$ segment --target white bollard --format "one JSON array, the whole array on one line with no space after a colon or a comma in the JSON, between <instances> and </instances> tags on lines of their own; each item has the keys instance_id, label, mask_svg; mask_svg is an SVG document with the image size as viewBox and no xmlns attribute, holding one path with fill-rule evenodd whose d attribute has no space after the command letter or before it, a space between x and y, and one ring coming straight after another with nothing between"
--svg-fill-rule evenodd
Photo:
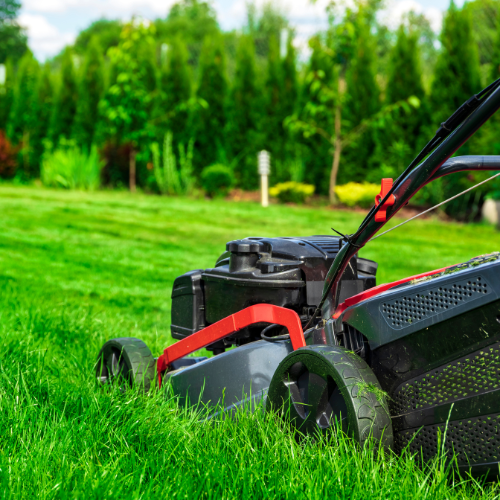
<instances>
[{"instance_id":1,"label":"white bollard","mask_svg":"<svg viewBox=\"0 0 500 500\"><path fill-rule=\"evenodd\" d=\"M264 150L258 153L258 171L261 177L261 203L263 207L268 207L269 203L268 188L268 177L270 173L270 154Z\"/></svg>"}]
</instances>

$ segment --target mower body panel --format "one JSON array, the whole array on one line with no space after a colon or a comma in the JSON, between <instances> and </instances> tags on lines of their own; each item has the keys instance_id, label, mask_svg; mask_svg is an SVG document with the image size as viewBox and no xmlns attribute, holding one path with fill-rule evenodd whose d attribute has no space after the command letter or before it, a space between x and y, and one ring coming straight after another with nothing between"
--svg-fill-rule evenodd
<instances>
[{"instance_id":1,"label":"mower body panel","mask_svg":"<svg viewBox=\"0 0 500 500\"><path fill-rule=\"evenodd\" d=\"M500 297L500 262L497 256L488 258L495 259L482 263L478 258L441 273L395 287L349 308L342 314L342 321L352 326L365 335L373 349L424 329L494 301Z\"/></svg>"},{"instance_id":2,"label":"mower body panel","mask_svg":"<svg viewBox=\"0 0 500 500\"><path fill-rule=\"evenodd\" d=\"M425 461L435 455L438 449L438 430L443 437L446 431L446 448L455 451L460 468L470 468L479 473L500 461L500 264L497 253L455 267L449 271L391 289L347 309L342 316L342 321L362 333L370 346L370 365L382 387L389 394L396 450L400 451L409 445L411 451L418 452L422 449Z\"/></svg>"},{"instance_id":3,"label":"mower body panel","mask_svg":"<svg viewBox=\"0 0 500 500\"><path fill-rule=\"evenodd\" d=\"M269 342L265 341L257 341L239 347L196 364L166 374L164 380L168 380L174 393L180 397L181 404L195 405L200 402L202 406L227 410L248 403L252 411L261 401L264 409L267 390L278 365L293 349L290 341Z\"/></svg>"}]
</instances>

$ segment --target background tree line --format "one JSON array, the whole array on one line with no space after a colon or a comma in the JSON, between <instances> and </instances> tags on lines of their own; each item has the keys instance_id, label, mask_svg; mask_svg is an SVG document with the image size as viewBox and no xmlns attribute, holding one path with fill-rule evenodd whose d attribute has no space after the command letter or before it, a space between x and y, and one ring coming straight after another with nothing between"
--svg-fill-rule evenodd
<instances>
[{"instance_id":1,"label":"background tree line","mask_svg":"<svg viewBox=\"0 0 500 500\"><path fill-rule=\"evenodd\" d=\"M165 17L154 22L99 20L78 35L76 41L51 60L40 64L27 47L23 31L14 21L20 4L9 0L0 5L0 36L9 38L8 50L0 50L0 63L5 64L5 77L0 89L0 149L16 152L16 168L0 163L0 174L24 181L39 177L44 154L72 145L83 153L96 149L103 161L102 182L110 186L137 186L158 192L158 179L152 171L154 144L163 144L169 133L169 153L177 158L177 175L190 150L190 174L197 183L206 167L218 163L230 168L236 186L249 190L257 188L256 157L259 150L266 149L272 153L272 183L291 180L313 184L319 194L332 195L332 183L377 182L382 176L397 177L434 131L457 106L500 74L500 0L474 0L459 8L452 1L444 19L442 31L438 37L422 15L409 14L394 32L381 23L377 14L382 5L381 0L357 0L353 8L341 11L329 8L329 28L311 37L307 54L294 46L295 35L284 14L269 1L260 11L250 4L246 24L242 31L222 32L211 4L202 0L180 0ZM484 154L500 154L500 122L494 120L471 144L462 148L462 155L473 149ZM474 178L445 179L423 194L423 201L431 201L472 183ZM464 204L449 209L459 216ZM480 200L468 199L468 210Z\"/></svg>"}]
</instances>

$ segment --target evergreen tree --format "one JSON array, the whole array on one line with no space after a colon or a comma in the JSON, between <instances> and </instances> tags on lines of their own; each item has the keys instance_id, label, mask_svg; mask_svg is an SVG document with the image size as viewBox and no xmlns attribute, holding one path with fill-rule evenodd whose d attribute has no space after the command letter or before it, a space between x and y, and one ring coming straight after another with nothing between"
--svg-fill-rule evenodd
<instances>
[{"instance_id":1,"label":"evergreen tree","mask_svg":"<svg viewBox=\"0 0 500 500\"><path fill-rule=\"evenodd\" d=\"M33 164L33 156L32 137L37 125L37 112L38 106L36 89L39 75L39 67L38 63L30 51L26 51L20 61L14 90L12 106L10 111L7 132L8 137L16 144L21 144L20 161L24 175L29 178L36 174L36 165Z\"/></svg>"},{"instance_id":2,"label":"evergreen tree","mask_svg":"<svg viewBox=\"0 0 500 500\"><path fill-rule=\"evenodd\" d=\"M17 60L28 50L26 33L24 29L20 27L17 21L19 11L21 7L21 3L17 0L0 0L0 64L4 64L8 58Z\"/></svg>"},{"instance_id":3,"label":"evergreen tree","mask_svg":"<svg viewBox=\"0 0 500 500\"><path fill-rule=\"evenodd\" d=\"M414 30L409 32L402 24L398 31L397 40L390 56L388 75L388 82L386 90L386 104L389 105L406 100L412 96L418 97L421 106L410 111L402 109L397 112L379 135L378 145L379 149L378 153L381 163L391 163L391 167L395 167L394 176L398 175L410 162L424 144L425 138L421 136L421 127L429 120L427 104L423 85L420 55L420 48L418 43L419 33ZM390 162L387 161L388 153L391 157Z\"/></svg>"},{"instance_id":4,"label":"evergreen tree","mask_svg":"<svg viewBox=\"0 0 500 500\"><path fill-rule=\"evenodd\" d=\"M275 160L283 160L283 154L286 141L286 131L283 124L285 118L284 111L284 78L283 66L280 57L280 49L278 39L274 35L270 37L269 45L267 69L267 76L264 88L266 103L264 123L265 142L264 146L271 154Z\"/></svg>"},{"instance_id":5,"label":"evergreen tree","mask_svg":"<svg viewBox=\"0 0 500 500\"><path fill-rule=\"evenodd\" d=\"M312 51L306 78L301 97L301 108L300 119L326 131L334 131L335 103L331 95L326 98L323 89L337 89L338 85L337 76L335 69L334 59L325 51L321 38L315 37L309 41ZM319 134L315 134L301 140L305 147L304 153L305 171L304 182L315 185L319 193L327 195L329 188L329 175L331 167L331 146Z\"/></svg>"},{"instance_id":6,"label":"evergreen tree","mask_svg":"<svg viewBox=\"0 0 500 500\"><path fill-rule=\"evenodd\" d=\"M472 23L469 8L458 9L452 0L450 7L444 19L441 35L441 51L437 59L430 99L430 103L432 111L432 124L429 128L429 136L435 131L439 124L443 122L462 104L474 94L481 90L479 62L478 51L474 40ZM442 194L444 198L451 196L471 185L466 176L449 176L438 181L442 187ZM444 206L447 213L456 217L463 217L467 211L467 206L471 199L461 198ZM460 150L459 154L468 155L472 141L468 141ZM480 141L485 129L473 138L473 142Z\"/></svg>"},{"instance_id":7,"label":"evergreen tree","mask_svg":"<svg viewBox=\"0 0 500 500\"><path fill-rule=\"evenodd\" d=\"M38 102L36 121L36 126L33 135L33 151L34 163L38 168L34 175L38 176L39 172L39 168L44 150L44 139L48 138L54 94L54 89L51 70L50 63L46 63L41 72L37 84L37 104Z\"/></svg>"},{"instance_id":8,"label":"evergreen tree","mask_svg":"<svg viewBox=\"0 0 500 500\"><path fill-rule=\"evenodd\" d=\"M500 76L500 22L498 22L497 27L495 43L493 43L492 52L491 65L490 78L492 81L497 80Z\"/></svg>"},{"instance_id":9,"label":"evergreen tree","mask_svg":"<svg viewBox=\"0 0 500 500\"><path fill-rule=\"evenodd\" d=\"M468 9L458 9L453 0L445 17L441 37L442 48L437 60L430 100L433 112L433 129L443 122L466 100L481 89L478 53L474 41L472 23Z\"/></svg>"},{"instance_id":10,"label":"evergreen tree","mask_svg":"<svg viewBox=\"0 0 500 500\"><path fill-rule=\"evenodd\" d=\"M293 42L293 38L292 33L289 33L287 44L287 48L286 55L282 62L283 70L283 92L284 90L283 99L283 115L286 117L292 115L296 109L298 96L297 60L296 51Z\"/></svg>"},{"instance_id":11,"label":"evergreen tree","mask_svg":"<svg viewBox=\"0 0 500 500\"><path fill-rule=\"evenodd\" d=\"M346 73L346 99L343 111L344 128L348 131L359 125L363 120L372 117L380 108L380 91L377 84L375 64L376 58L376 49L370 23L360 13L356 28L357 30L353 56ZM350 148L345 150L343 161L343 166L339 174L339 182L343 184L347 179L360 181L365 180L371 159L376 146L373 131L367 131L359 140L352 144Z\"/></svg>"},{"instance_id":12,"label":"evergreen tree","mask_svg":"<svg viewBox=\"0 0 500 500\"><path fill-rule=\"evenodd\" d=\"M179 38L175 38L168 48L167 59L166 65L162 65L160 74L159 97L157 104L155 124L157 124L159 135L158 139L162 141L164 136L168 130L172 131L174 144L187 143L191 137L190 131L188 130L189 114L187 103L191 97L191 73L188 64L188 54L186 46Z\"/></svg>"},{"instance_id":13,"label":"evergreen tree","mask_svg":"<svg viewBox=\"0 0 500 500\"><path fill-rule=\"evenodd\" d=\"M256 169L257 165L257 153L262 147L261 125L263 101L261 87L259 83L255 57L255 48L253 38L247 35L242 35L239 41L235 64L235 71L233 87L230 96L228 130L229 141L233 158L236 163L235 168L236 178L240 185L246 189L256 188L258 184Z\"/></svg>"},{"instance_id":14,"label":"evergreen tree","mask_svg":"<svg viewBox=\"0 0 500 500\"><path fill-rule=\"evenodd\" d=\"M196 146L195 167L199 173L205 167L217 162L223 162L226 158L225 128L227 120L226 115L228 85L227 83L225 54L222 37L218 36L205 38L200 60L199 71L200 75L197 96L202 99L208 104L208 108L199 110L195 115Z\"/></svg>"},{"instance_id":15,"label":"evergreen tree","mask_svg":"<svg viewBox=\"0 0 500 500\"><path fill-rule=\"evenodd\" d=\"M71 51L67 48L62 55L60 72L58 86L55 96L51 120L50 137L55 147L58 144L61 137L70 137L75 116L78 97L77 84Z\"/></svg>"},{"instance_id":16,"label":"evergreen tree","mask_svg":"<svg viewBox=\"0 0 500 500\"><path fill-rule=\"evenodd\" d=\"M8 124L8 120L13 98L15 79L14 70L12 62L10 59L7 59L5 66L5 82L0 88L0 130L6 131Z\"/></svg>"},{"instance_id":17,"label":"evergreen tree","mask_svg":"<svg viewBox=\"0 0 500 500\"><path fill-rule=\"evenodd\" d=\"M94 37L89 44L88 49L81 72L78 100L75 121L73 131L73 135L79 146L89 150L93 141L96 124L96 119L98 112L98 104L104 92L104 63L100 46Z\"/></svg>"}]
</instances>

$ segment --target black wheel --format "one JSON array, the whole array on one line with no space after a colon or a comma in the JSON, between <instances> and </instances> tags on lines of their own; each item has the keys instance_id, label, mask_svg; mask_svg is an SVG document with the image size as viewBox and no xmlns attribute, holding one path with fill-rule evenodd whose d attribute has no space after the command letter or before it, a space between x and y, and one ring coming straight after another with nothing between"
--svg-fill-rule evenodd
<instances>
[{"instance_id":1,"label":"black wheel","mask_svg":"<svg viewBox=\"0 0 500 500\"><path fill-rule=\"evenodd\" d=\"M156 376L155 361L150 350L144 342L135 338L118 338L110 340L104 344L98 356L96 366L96 375L98 382L104 385L118 384L121 390L125 390L132 386L142 385L146 393L154 383Z\"/></svg>"},{"instance_id":2,"label":"black wheel","mask_svg":"<svg viewBox=\"0 0 500 500\"><path fill-rule=\"evenodd\" d=\"M282 410L283 416L288 417L293 426L301 432L311 434L318 431L324 432L331 428L337 420L343 431L362 444L369 436L382 441L386 449L393 446L392 424L385 397L376 377L365 361L355 354L340 347L324 346L310 346L293 351L281 362L273 376L268 392L267 409Z\"/></svg>"}]
</instances>

